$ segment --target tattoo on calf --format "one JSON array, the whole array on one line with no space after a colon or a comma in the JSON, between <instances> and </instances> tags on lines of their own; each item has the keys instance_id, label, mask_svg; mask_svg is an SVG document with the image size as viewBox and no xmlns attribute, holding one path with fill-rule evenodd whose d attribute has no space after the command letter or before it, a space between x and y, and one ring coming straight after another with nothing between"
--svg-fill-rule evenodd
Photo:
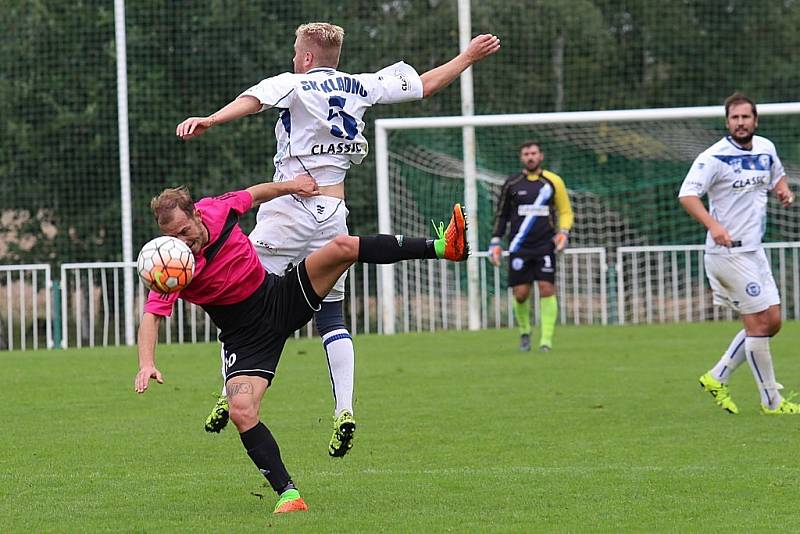
<instances>
[{"instance_id":1,"label":"tattoo on calf","mask_svg":"<svg viewBox=\"0 0 800 534\"><path fill-rule=\"evenodd\" d=\"M228 398L240 394L253 395L253 388L252 384L246 383L236 383L227 386L227 390Z\"/></svg>"}]
</instances>

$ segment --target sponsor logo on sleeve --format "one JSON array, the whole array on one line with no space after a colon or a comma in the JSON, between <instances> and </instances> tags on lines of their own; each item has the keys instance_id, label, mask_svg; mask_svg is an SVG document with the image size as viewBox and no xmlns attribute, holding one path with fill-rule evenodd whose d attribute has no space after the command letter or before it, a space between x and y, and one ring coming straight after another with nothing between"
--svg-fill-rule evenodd
<instances>
[{"instance_id":1,"label":"sponsor logo on sleeve","mask_svg":"<svg viewBox=\"0 0 800 534\"><path fill-rule=\"evenodd\" d=\"M401 90L404 91L408 91L410 87L410 85L407 79L402 73L398 71L393 74L401 81Z\"/></svg>"}]
</instances>

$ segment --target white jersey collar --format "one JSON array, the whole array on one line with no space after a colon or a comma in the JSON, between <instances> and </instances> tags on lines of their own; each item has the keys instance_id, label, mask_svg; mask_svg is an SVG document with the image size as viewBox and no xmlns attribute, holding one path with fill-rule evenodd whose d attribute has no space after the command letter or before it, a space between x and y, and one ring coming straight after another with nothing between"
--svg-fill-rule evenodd
<instances>
[{"instance_id":1,"label":"white jersey collar","mask_svg":"<svg viewBox=\"0 0 800 534\"><path fill-rule=\"evenodd\" d=\"M753 148L745 148L740 145L734 141L732 137L730 135L726 135L725 138L728 142L736 148L740 150L745 151L752 152Z\"/></svg>"},{"instance_id":2,"label":"white jersey collar","mask_svg":"<svg viewBox=\"0 0 800 534\"><path fill-rule=\"evenodd\" d=\"M318 72L331 71L335 71L335 69L334 68L326 67L318 67L311 69L304 74L308 74Z\"/></svg>"}]
</instances>

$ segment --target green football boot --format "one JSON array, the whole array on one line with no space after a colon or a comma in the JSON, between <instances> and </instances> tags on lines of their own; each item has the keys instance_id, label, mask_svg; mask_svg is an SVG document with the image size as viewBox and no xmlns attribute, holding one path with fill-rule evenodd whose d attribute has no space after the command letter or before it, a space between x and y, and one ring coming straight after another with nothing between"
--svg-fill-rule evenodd
<instances>
[{"instance_id":1,"label":"green football boot","mask_svg":"<svg viewBox=\"0 0 800 534\"><path fill-rule=\"evenodd\" d=\"M355 421L351 412L347 411L343 411L339 416L335 418L333 425L333 434L329 446L329 455L333 457L343 457L352 448L354 435L356 427Z\"/></svg>"},{"instance_id":2,"label":"green football boot","mask_svg":"<svg viewBox=\"0 0 800 534\"><path fill-rule=\"evenodd\" d=\"M783 398L780 405L774 410L761 405L761 413L765 415L791 415L800 414L800 404L789 401L798 394L792 393L787 398Z\"/></svg>"},{"instance_id":3,"label":"green football boot","mask_svg":"<svg viewBox=\"0 0 800 534\"><path fill-rule=\"evenodd\" d=\"M739 414L738 408L731 398L728 385L717 381L710 373L706 373L699 378L700 386L714 397L716 404L732 414Z\"/></svg>"},{"instance_id":4,"label":"green football boot","mask_svg":"<svg viewBox=\"0 0 800 534\"><path fill-rule=\"evenodd\" d=\"M438 258L458 262L466 261L470 253L469 246L467 240L467 229L468 225L465 212L463 208L460 204L456 203L453 207L451 219L446 229L442 221L438 227L432 221L436 235L434 242L434 248Z\"/></svg>"},{"instance_id":5,"label":"green football boot","mask_svg":"<svg viewBox=\"0 0 800 534\"><path fill-rule=\"evenodd\" d=\"M302 511L307 511L308 507L304 500L296 489L290 489L281 494L273 512L275 514L288 513Z\"/></svg>"},{"instance_id":6,"label":"green football boot","mask_svg":"<svg viewBox=\"0 0 800 534\"><path fill-rule=\"evenodd\" d=\"M229 407L227 397L223 395L219 395L214 407L205 422L205 431L211 433L219 433L225 428L229 420Z\"/></svg>"}]
</instances>

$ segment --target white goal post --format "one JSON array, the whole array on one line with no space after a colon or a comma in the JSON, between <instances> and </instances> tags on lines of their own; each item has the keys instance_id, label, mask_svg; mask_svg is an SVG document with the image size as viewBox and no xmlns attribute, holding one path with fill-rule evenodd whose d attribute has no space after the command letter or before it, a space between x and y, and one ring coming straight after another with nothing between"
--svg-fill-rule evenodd
<instances>
[{"instance_id":1,"label":"white goal post","mask_svg":"<svg viewBox=\"0 0 800 534\"><path fill-rule=\"evenodd\" d=\"M378 232L386 234L393 234L390 173L389 132L397 130L459 128L471 128L534 125L564 125L653 121L672 121L684 119L702 119L717 118L724 121L724 108L720 106L705 106L703 107L637 109L610 111L568 112L495 115L378 119L375 123L375 142L378 218ZM471 250L478 251L478 226L476 161L463 162L464 186L464 202L470 223L469 241ZM390 265L380 266L380 302L384 333L394 333L396 314L394 266ZM479 274L478 259L473 257L468 260L467 271L468 303L468 326L470 330L480 329ZM758 104L758 115L791 115L800 113L800 103Z\"/></svg>"}]
</instances>

